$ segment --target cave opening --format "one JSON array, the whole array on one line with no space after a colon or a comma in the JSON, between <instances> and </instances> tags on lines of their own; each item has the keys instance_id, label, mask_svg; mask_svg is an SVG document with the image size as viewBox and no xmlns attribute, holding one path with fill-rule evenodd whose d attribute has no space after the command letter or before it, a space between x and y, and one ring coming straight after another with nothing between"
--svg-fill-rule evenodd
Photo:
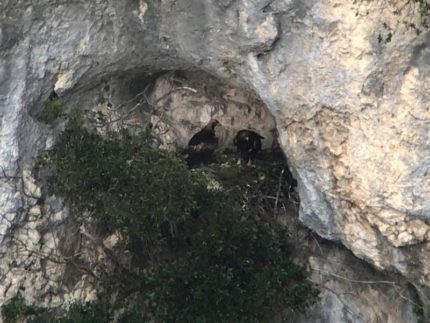
<instances>
[{"instance_id":1,"label":"cave opening","mask_svg":"<svg viewBox=\"0 0 430 323\"><path fill-rule=\"evenodd\" d=\"M53 129L54 137L58 136L62 127L73 110L80 109L84 111L86 126L102 134L126 131L133 135L150 130L154 136L154 147L170 151L186 151L191 137L211 121L216 119L220 124L214 129L217 140L216 154L229 153L233 155L237 148L234 144L235 136L242 130L250 130L261 136L261 151L256 155L260 163L272 158L285 160L288 185L294 187L298 182L293 178L285 157L278 142L278 134L274 116L257 94L221 80L203 71L172 70L152 73L135 72L114 74L80 82L72 89L56 91L54 85L43 105L29 112L35 119Z\"/></svg>"}]
</instances>

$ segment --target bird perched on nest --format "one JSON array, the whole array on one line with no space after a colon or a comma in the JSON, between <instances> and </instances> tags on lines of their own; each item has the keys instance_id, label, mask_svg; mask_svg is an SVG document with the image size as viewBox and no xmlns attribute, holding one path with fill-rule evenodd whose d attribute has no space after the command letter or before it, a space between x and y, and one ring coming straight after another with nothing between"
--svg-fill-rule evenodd
<instances>
[{"instance_id":1,"label":"bird perched on nest","mask_svg":"<svg viewBox=\"0 0 430 323\"><path fill-rule=\"evenodd\" d=\"M193 166L201 164L207 164L211 162L213 154L218 145L218 139L215 134L215 127L220 124L218 120L213 119L201 130L192 136L188 144L188 156L186 160L189 166Z\"/></svg>"},{"instance_id":2,"label":"bird perched on nest","mask_svg":"<svg viewBox=\"0 0 430 323\"><path fill-rule=\"evenodd\" d=\"M239 153L239 157L238 164L241 164L242 160L250 165L255 159L258 153L262 149L262 145L261 140L265 138L253 131L249 130L240 130L234 139L233 143L237 148L237 152Z\"/></svg>"}]
</instances>

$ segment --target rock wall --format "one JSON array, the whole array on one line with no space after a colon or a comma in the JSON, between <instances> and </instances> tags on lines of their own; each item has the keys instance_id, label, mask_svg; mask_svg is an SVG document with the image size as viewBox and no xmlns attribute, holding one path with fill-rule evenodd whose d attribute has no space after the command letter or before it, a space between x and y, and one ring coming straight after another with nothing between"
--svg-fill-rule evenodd
<instances>
[{"instance_id":1,"label":"rock wall","mask_svg":"<svg viewBox=\"0 0 430 323\"><path fill-rule=\"evenodd\" d=\"M313 254L309 259L313 273L312 280L320 285L322 292L320 301L307 315L296 318L293 322L306 323L321 323L328 322L332 323L359 322L417 322L418 318L415 312L416 308L411 302L418 301L411 292L411 288L397 275L386 275L376 272L364 263L359 261L349 252L338 246L324 242ZM411 299L407 302L402 296Z\"/></svg>"},{"instance_id":2,"label":"rock wall","mask_svg":"<svg viewBox=\"0 0 430 323\"><path fill-rule=\"evenodd\" d=\"M8 243L17 226L28 220L29 211L36 205L42 193L34 188L31 172L38 149L49 147L60 128L51 129L37 120L53 88L70 107L85 99L92 105L97 98L93 90L102 83L124 84L127 89L120 94L128 98L135 90L132 85L143 76L148 77L167 70L202 70L254 92L273 114L282 147L298 180L301 200L300 220L324 238L340 241L357 255L381 269L396 270L422 289L423 300L430 282L429 231L429 122L430 34L425 30L418 35L406 26L419 20L417 4L399 1L396 8L390 1L278 0L220 0L190 1L164 0L89 1L41 0L36 3L24 0L3 0L0 7L0 254L11 252ZM9 264L1 261L2 274L9 271ZM12 278L10 285L19 286Z\"/></svg>"},{"instance_id":3,"label":"rock wall","mask_svg":"<svg viewBox=\"0 0 430 323\"><path fill-rule=\"evenodd\" d=\"M394 268L412 280L428 286L430 277L428 215L429 188L427 184L428 136L428 89L430 52L428 46L430 37L424 33L418 36L404 27L403 20L414 20L411 11L405 10L400 17L393 14L394 8L386 3L360 2L356 5L349 4L335 5L330 2L304 3L300 22L293 22L297 15L284 16L281 22L285 34L268 56L266 63L267 70L277 75L275 82L271 81L270 95L276 99L279 110L278 124L282 144L299 178L302 203L300 220L323 236L341 241L358 256L371 262L379 268ZM386 42L387 28L392 34L391 41Z\"/></svg>"}]
</instances>

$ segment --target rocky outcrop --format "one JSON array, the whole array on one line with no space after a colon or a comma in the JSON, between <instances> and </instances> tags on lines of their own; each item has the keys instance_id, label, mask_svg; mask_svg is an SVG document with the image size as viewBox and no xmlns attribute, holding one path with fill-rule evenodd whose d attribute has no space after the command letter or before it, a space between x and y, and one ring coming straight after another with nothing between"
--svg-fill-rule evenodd
<instances>
[{"instance_id":1,"label":"rocky outcrop","mask_svg":"<svg viewBox=\"0 0 430 323\"><path fill-rule=\"evenodd\" d=\"M293 320L300 323L333 322L339 323L350 322L416 322L418 318L416 312L420 305L414 304L417 300L410 288L398 275L384 275L373 270L366 264L361 262L350 253L339 246L323 242L309 259L311 268L313 273L312 280L320 286L322 292L320 302L307 315Z\"/></svg>"},{"instance_id":2,"label":"rocky outcrop","mask_svg":"<svg viewBox=\"0 0 430 323\"><path fill-rule=\"evenodd\" d=\"M278 127L282 144L299 179L302 202L300 218L303 222L324 237L341 241L358 256L367 260L380 268L394 268L413 281L428 285L430 277L428 215L429 188L427 184L428 99L429 64L429 37L424 34L418 36L404 27L403 21L414 18L410 16L394 16L392 7L386 3L360 2L357 6L318 2L305 4L294 14L286 15L281 21L283 36L265 60L266 73L270 86L270 96L275 99L278 113ZM389 43L385 38L387 34L392 35ZM273 79L267 75L276 75Z\"/></svg>"},{"instance_id":3,"label":"rocky outcrop","mask_svg":"<svg viewBox=\"0 0 430 323\"><path fill-rule=\"evenodd\" d=\"M205 70L221 79L252 91L262 100L274 116L281 145L298 180L301 200L300 220L324 238L340 241L357 255L381 269L394 269L416 285L425 287L430 285L429 234L429 193L428 168L430 64L429 35L424 29L419 35L406 26L419 23L418 4L414 2L400 3L395 7L388 1L268 1L227 0L185 1L79 1L43 0L36 2L6 0L0 3L0 214L0 252L4 255L10 251L8 242L18 225L26 221L43 193L35 188L31 173L38 150L49 147L61 127L50 128L39 120L49 94L55 89L65 106L91 107L131 99L153 81L161 70ZM106 84L113 101L101 103L99 94ZM8 263L1 261L2 273L9 272ZM192 129L207 120L201 115ZM11 285L18 286L18 282L11 279Z\"/></svg>"}]
</instances>

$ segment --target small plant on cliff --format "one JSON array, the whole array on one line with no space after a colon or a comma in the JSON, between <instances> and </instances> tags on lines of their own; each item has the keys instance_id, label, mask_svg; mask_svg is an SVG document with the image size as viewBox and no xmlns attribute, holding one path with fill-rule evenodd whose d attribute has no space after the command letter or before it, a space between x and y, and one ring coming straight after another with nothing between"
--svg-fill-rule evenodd
<instances>
[{"instance_id":1,"label":"small plant on cliff","mask_svg":"<svg viewBox=\"0 0 430 323\"><path fill-rule=\"evenodd\" d=\"M23 321L25 317L33 315L37 315L46 311L46 309L42 307L34 306L27 305L23 297L19 294L11 299L1 307L2 320L6 323L18 323Z\"/></svg>"},{"instance_id":2,"label":"small plant on cliff","mask_svg":"<svg viewBox=\"0 0 430 323\"><path fill-rule=\"evenodd\" d=\"M262 221L244 206L245 197L236 198L227 187L220 189L208 189L208 178L199 170L190 170L179 156L151 148L151 134L133 137L126 134L102 136L92 133L81 126L82 122L73 117L56 145L44 158L43 165L53 171L49 181L51 194L64 197L65 202L75 214L90 214L92 218L81 215L80 220L87 223L92 221L106 225L109 230L119 232L123 238L122 247L133 254L133 266L122 276L106 277L111 288L121 288L124 294L139 293L145 309L146 319L167 322L269 322L294 312L303 312L316 300L318 292L307 279L307 273L291 261L291 245L286 231L278 226ZM225 181L227 185L235 181Z\"/></svg>"},{"instance_id":3,"label":"small plant on cliff","mask_svg":"<svg viewBox=\"0 0 430 323\"><path fill-rule=\"evenodd\" d=\"M3 320L7 323L11 323L18 322L18 320L25 316L26 311L27 307L25 303L25 301L22 296L18 294L18 295L11 299L4 305L3 304L2 309L1 311Z\"/></svg>"},{"instance_id":4,"label":"small plant on cliff","mask_svg":"<svg viewBox=\"0 0 430 323\"><path fill-rule=\"evenodd\" d=\"M45 123L47 124L51 124L56 120L61 117L65 116L63 109L63 108L60 104L58 98L52 98L47 101L45 105L44 109L42 112L41 120Z\"/></svg>"},{"instance_id":5,"label":"small plant on cliff","mask_svg":"<svg viewBox=\"0 0 430 323\"><path fill-rule=\"evenodd\" d=\"M98 301L82 303L77 302L72 304L69 309L65 314L65 315L59 318L48 320L52 323L106 323L111 322L112 318L110 312L110 308L106 305Z\"/></svg>"}]
</instances>

